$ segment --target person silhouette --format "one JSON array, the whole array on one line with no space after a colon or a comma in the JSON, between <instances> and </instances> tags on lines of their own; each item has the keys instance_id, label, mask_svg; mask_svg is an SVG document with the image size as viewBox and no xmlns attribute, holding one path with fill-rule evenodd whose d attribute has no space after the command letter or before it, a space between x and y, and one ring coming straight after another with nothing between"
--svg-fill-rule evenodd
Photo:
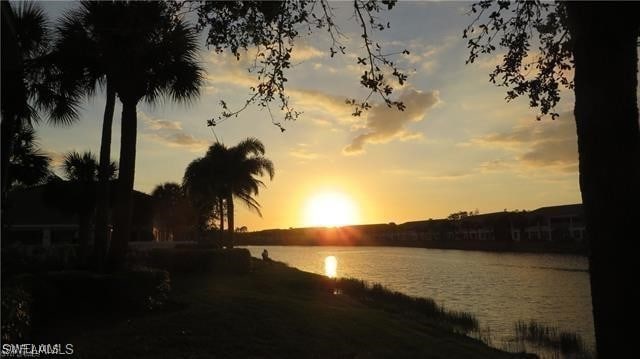
<instances>
[{"instance_id":1,"label":"person silhouette","mask_svg":"<svg viewBox=\"0 0 640 359\"><path fill-rule=\"evenodd\" d=\"M269 254L268 256L268 252L265 248L262 253L262 259L265 261L270 261Z\"/></svg>"}]
</instances>

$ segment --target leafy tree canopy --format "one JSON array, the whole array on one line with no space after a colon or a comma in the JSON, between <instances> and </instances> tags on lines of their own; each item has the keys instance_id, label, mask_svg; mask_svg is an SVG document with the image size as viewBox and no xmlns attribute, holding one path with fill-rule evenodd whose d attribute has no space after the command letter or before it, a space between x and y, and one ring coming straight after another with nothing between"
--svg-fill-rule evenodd
<instances>
[{"instance_id":1,"label":"leafy tree canopy","mask_svg":"<svg viewBox=\"0 0 640 359\"><path fill-rule=\"evenodd\" d=\"M189 1L187 7L197 13L199 30L207 30L207 45L219 53L229 50L238 60L243 51L253 46L258 50L249 71L257 75L258 84L250 89L253 93L239 110L230 110L225 102L221 100L222 114L208 122L209 126L214 126L218 122L237 115L248 106L253 103L268 109L271 102L278 101L284 114L284 120L295 120L301 114L290 106L285 90L287 81L286 72L291 66L291 55L294 45L294 40L299 36L301 31L310 34L314 31L326 31L332 42L329 51L331 58L337 54L346 54L347 47L340 42L344 37L334 19L332 8L327 0L287 0L283 1L245 1L223 2ZM355 0L353 4L354 18L362 30L361 38L365 53L356 59L357 63L366 67L360 78L360 84L370 92L363 100L347 99L346 102L354 106L353 114L357 116L372 106L369 102L372 95L377 94L383 99L387 106L402 110L406 107L400 102L392 99L393 88L390 84L386 71L402 85L408 78L391 59L396 55L410 53L406 50L396 53L385 53L379 43L373 40L374 32L386 30L390 25L377 16L380 12L392 9L396 1ZM272 116L272 122L284 132L284 127Z\"/></svg>"},{"instance_id":2,"label":"leafy tree canopy","mask_svg":"<svg viewBox=\"0 0 640 359\"><path fill-rule=\"evenodd\" d=\"M482 55L494 53L497 49L496 44L506 51L501 61L489 75L491 83L508 88L506 98L509 101L523 95L528 95L531 107L539 108L542 115L550 115L554 119L559 116L554 109L560 99L561 86L573 90L573 81L571 71L573 64L571 37L567 25L566 5L562 2L530 1L519 0L515 1L500 1L485 0L472 4L470 13L476 15L473 21L463 32L463 37L468 39L467 46L471 50L466 63L472 63Z\"/></svg>"}]
</instances>

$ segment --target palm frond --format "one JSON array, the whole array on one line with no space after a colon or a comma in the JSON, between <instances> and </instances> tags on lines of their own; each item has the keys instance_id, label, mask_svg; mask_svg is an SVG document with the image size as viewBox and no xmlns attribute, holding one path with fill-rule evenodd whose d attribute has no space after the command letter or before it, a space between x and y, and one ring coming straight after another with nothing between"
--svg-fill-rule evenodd
<instances>
[{"instance_id":1,"label":"palm frond","mask_svg":"<svg viewBox=\"0 0 640 359\"><path fill-rule=\"evenodd\" d=\"M16 28L19 45L23 58L30 58L42 55L46 50L50 40L49 31L49 24L46 16L40 5L34 2L22 2L18 7L15 13Z\"/></svg>"},{"instance_id":2,"label":"palm frond","mask_svg":"<svg viewBox=\"0 0 640 359\"><path fill-rule=\"evenodd\" d=\"M27 125L22 125L14 135L12 155L9 159L9 175L8 182L10 186L30 186L44 183L52 174L49 166L51 161L50 157L43 153L38 146L37 139L35 132L31 126Z\"/></svg>"},{"instance_id":3,"label":"palm frond","mask_svg":"<svg viewBox=\"0 0 640 359\"><path fill-rule=\"evenodd\" d=\"M240 200L244 204L245 204L248 209L255 212L261 217L262 217L262 213L261 212L259 203L249 194L244 192L240 192L233 195Z\"/></svg>"},{"instance_id":4,"label":"palm frond","mask_svg":"<svg viewBox=\"0 0 640 359\"><path fill-rule=\"evenodd\" d=\"M88 151L81 154L75 151L71 151L65 155L62 166L64 173L68 180L80 182L96 182L98 179L98 173L99 165L95 155Z\"/></svg>"}]
</instances>

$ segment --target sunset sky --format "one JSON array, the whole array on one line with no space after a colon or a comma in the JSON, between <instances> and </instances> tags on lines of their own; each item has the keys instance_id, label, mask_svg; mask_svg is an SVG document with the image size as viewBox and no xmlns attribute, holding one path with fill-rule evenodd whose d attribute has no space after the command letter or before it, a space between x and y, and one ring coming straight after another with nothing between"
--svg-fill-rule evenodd
<instances>
[{"instance_id":1,"label":"sunset sky","mask_svg":"<svg viewBox=\"0 0 640 359\"><path fill-rule=\"evenodd\" d=\"M468 52L461 30L472 20L466 13L471 3L459 2L401 2L390 12L385 14L392 28L374 35L381 45L390 49L408 49L411 55L397 58L409 75L409 81L394 94L408 106L403 113L378 105L360 117L352 117L350 107L343 103L346 97L360 98L367 94L358 83L363 69L356 65L354 57L363 53L350 2L334 2L336 21L346 35L347 55L330 58L326 32L300 38L294 51L294 66L289 73L288 91L293 107L303 113L298 121L284 123L285 133L272 124L267 112L254 107L215 127L216 135L230 147L246 137L256 137L265 144L268 157L275 163L276 175L258 197L264 217L260 217L237 204L236 226L247 226L249 230L309 226L308 209L321 193L333 193L351 204L355 223L404 222L414 220L445 217L452 212L477 209L482 213L580 202L575 127L571 113L573 102L572 94L565 90L558 109L560 119L535 121L536 110L529 109L526 99L505 103L505 90L488 83L488 74L498 60L495 56L484 58L472 65L464 65ZM233 56L216 54L203 48L200 58L208 73L206 84L199 99L188 105L161 103L151 106L142 103L138 108L138 139L135 188L149 194L156 185L169 181L181 182L187 163L201 156L215 139L205 121L220 113L219 101L223 99L233 108L241 105L250 93L248 87L256 80L247 71L247 56L237 62ZM37 126L41 147L52 156L55 165L59 165L62 154L70 150L99 152L104 95L99 93L83 105L80 121L71 127ZM117 160L119 151L120 110L117 106L113 132L112 158ZM73 3L43 3L52 21Z\"/></svg>"}]
</instances>

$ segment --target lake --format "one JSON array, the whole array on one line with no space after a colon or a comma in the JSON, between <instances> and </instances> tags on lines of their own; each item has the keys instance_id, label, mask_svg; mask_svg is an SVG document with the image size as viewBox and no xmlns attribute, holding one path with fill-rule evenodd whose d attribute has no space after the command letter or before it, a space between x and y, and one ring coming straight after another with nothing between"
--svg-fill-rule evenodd
<instances>
[{"instance_id":1,"label":"lake","mask_svg":"<svg viewBox=\"0 0 640 359\"><path fill-rule=\"evenodd\" d=\"M326 275L325 258L334 256L330 270L340 277L349 277L382 284L387 287L414 296L429 297L449 309L466 311L476 314L482 328L490 327L493 347L503 348L514 333L515 321L533 319L540 323L580 334L588 347L594 349L595 344L587 257L551 254L503 253L415 248L383 247L247 246L253 256L259 258L263 249L267 249L272 259L306 271Z\"/></svg>"}]
</instances>

